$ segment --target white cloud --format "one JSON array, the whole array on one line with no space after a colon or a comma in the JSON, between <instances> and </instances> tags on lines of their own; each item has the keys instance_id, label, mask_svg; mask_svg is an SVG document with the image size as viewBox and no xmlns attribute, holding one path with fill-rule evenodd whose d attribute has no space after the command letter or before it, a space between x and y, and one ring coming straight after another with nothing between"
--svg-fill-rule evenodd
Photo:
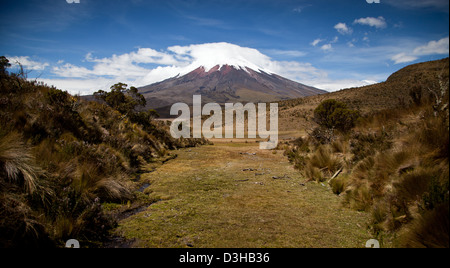
<instances>
[{"instance_id":1,"label":"white cloud","mask_svg":"<svg viewBox=\"0 0 450 268\"><path fill-rule=\"evenodd\" d=\"M323 39L317 39L315 40L310 44L315 47L320 43L324 41Z\"/></svg>"},{"instance_id":2,"label":"white cloud","mask_svg":"<svg viewBox=\"0 0 450 268\"><path fill-rule=\"evenodd\" d=\"M337 36L335 36L332 40L321 46L320 47L321 50L328 52L333 50L333 48L332 44L334 44L338 42L339 41L339 37ZM327 40L321 39L316 39L310 44L315 47L316 47L321 43Z\"/></svg>"},{"instance_id":3,"label":"white cloud","mask_svg":"<svg viewBox=\"0 0 450 268\"><path fill-rule=\"evenodd\" d=\"M427 45L421 46L416 48L413 52L416 55L424 56L425 55L444 54L449 53L449 37L447 37L437 41L430 41Z\"/></svg>"},{"instance_id":4,"label":"white cloud","mask_svg":"<svg viewBox=\"0 0 450 268\"><path fill-rule=\"evenodd\" d=\"M77 66L68 63L61 66L56 66L52 68L52 72L60 77L73 78L87 78L93 75L93 71L86 68Z\"/></svg>"},{"instance_id":5,"label":"white cloud","mask_svg":"<svg viewBox=\"0 0 450 268\"><path fill-rule=\"evenodd\" d=\"M12 66L13 67L19 67L19 63L22 65L25 71L29 70L36 71L41 71L45 70L45 68L49 66L49 63L43 63L31 60L29 56L15 56L13 57L7 57L7 58Z\"/></svg>"},{"instance_id":6,"label":"white cloud","mask_svg":"<svg viewBox=\"0 0 450 268\"><path fill-rule=\"evenodd\" d=\"M62 90L68 91L70 93L74 95L89 95L96 91L101 90L99 89L105 90L109 89L111 86L119 81L112 79L100 78L96 78L86 79L58 79L38 78L37 80L45 83L49 85L53 85ZM125 80L121 82L131 85L132 84Z\"/></svg>"},{"instance_id":7,"label":"white cloud","mask_svg":"<svg viewBox=\"0 0 450 268\"><path fill-rule=\"evenodd\" d=\"M353 33L353 29L347 26L346 23L339 23L334 26L334 27L340 34L344 35L348 35Z\"/></svg>"},{"instance_id":8,"label":"white cloud","mask_svg":"<svg viewBox=\"0 0 450 268\"><path fill-rule=\"evenodd\" d=\"M391 60L394 61L395 64L406 63L414 61L418 59L418 58L414 56L408 55L405 53L400 53L393 56L392 56Z\"/></svg>"},{"instance_id":9,"label":"white cloud","mask_svg":"<svg viewBox=\"0 0 450 268\"><path fill-rule=\"evenodd\" d=\"M293 9L293 12L300 13L302 13L304 9L305 9L312 6L310 3L309 5L299 6Z\"/></svg>"},{"instance_id":10,"label":"white cloud","mask_svg":"<svg viewBox=\"0 0 450 268\"><path fill-rule=\"evenodd\" d=\"M408 63L417 60L420 56L437 55L442 55L449 54L449 37L448 37L435 41L430 41L425 45L417 47L411 52L405 52L399 53L391 57L391 60L396 64L404 63Z\"/></svg>"},{"instance_id":11,"label":"white cloud","mask_svg":"<svg viewBox=\"0 0 450 268\"><path fill-rule=\"evenodd\" d=\"M336 80L326 79L322 81L312 81L311 85L317 88L323 89L328 91L331 92L337 91L343 89L365 86L378 83L377 81L369 80L362 80L348 79Z\"/></svg>"},{"instance_id":12,"label":"white cloud","mask_svg":"<svg viewBox=\"0 0 450 268\"><path fill-rule=\"evenodd\" d=\"M380 29L388 27L386 21L384 17L381 16L377 18L371 17L356 19L354 22L354 24L368 25L368 26L375 27Z\"/></svg>"},{"instance_id":13,"label":"white cloud","mask_svg":"<svg viewBox=\"0 0 450 268\"><path fill-rule=\"evenodd\" d=\"M302 57L306 55L307 55L307 53L302 51L294 50L285 50L272 49L266 51L270 54L285 56L294 57Z\"/></svg>"},{"instance_id":14,"label":"white cloud","mask_svg":"<svg viewBox=\"0 0 450 268\"><path fill-rule=\"evenodd\" d=\"M322 46L321 49L321 50L325 51L329 51L333 50L332 44L326 44Z\"/></svg>"}]
</instances>

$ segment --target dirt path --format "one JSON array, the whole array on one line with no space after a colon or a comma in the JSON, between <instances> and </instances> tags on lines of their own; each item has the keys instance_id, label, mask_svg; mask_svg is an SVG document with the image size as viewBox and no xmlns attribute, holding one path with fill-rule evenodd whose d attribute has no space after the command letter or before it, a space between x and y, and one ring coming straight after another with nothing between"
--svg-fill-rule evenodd
<instances>
[{"instance_id":1,"label":"dirt path","mask_svg":"<svg viewBox=\"0 0 450 268\"><path fill-rule=\"evenodd\" d=\"M368 215L343 208L340 204L340 198L332 194L328 188L316 183L305 184L298 171L294 170L281 151L261 151L255 143L219 143L213 146L206 146L178 151L178 158L167 163L154 172L146 175L141 179L151 184L144 192L161 201L152 205L145 210L121 222L115 233L136 241L134 247L218 247L222 248L251 247L363 247L371 237L366 229Z\"/></svg>"}]
</instances>

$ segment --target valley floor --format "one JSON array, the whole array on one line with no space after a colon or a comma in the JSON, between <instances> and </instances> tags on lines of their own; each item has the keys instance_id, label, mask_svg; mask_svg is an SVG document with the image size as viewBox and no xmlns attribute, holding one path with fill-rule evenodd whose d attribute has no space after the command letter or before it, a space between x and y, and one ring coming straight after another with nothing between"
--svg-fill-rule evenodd
<instances>
[{"instance_id":1,"label":"valley floor","mask_svg":"<svg viewBox=\"0 0 450 268\"><path fill-rule=\"evenodd\" d=\"M295 170L281 151L259 150L259 143L216 143L214 145L176 151L178 158L170 161L160 167L154 172L142 176L141 180L151 184L144 192L159 201L139 213L121 221L114 233L134 242L132 247L181 248L185 247L206 248L304 248L308 247L321 248L364 247L367 240L372 238L367 229L369 215L342 207L340 197L333 194L327 186L313 182L305 183L299 172Z\"/></svg>"}]
</instances>

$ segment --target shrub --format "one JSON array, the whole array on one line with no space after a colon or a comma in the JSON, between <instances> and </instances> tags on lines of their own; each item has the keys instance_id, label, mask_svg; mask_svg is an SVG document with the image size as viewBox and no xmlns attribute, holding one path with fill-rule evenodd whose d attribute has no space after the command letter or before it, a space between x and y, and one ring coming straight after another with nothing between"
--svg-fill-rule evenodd
<instances>
[{"instance_id":1,"label":"shrub","mask_svg":"<svg viewBox=\"0 0 450 268\"><path fill-rule=\"evenodd\" d=\"M146 107L146 101L144 97L138 92L137 88L133 87L127 90L127 85L122 83L118 83L110 87L111 91L110 92L106 92L102 90L95 92L94 96L106 102L107 105L118 111L124 115L129 115L134 114L136 108L139 106Z\"/></svg>"},{"instance_id":2,"label":"shrub","mask_svg":"<svg viewBox=\"0 0 450 268\"><path fill-rule=\"evenodd\" d=\"M308 141L301 137L300 137L293 141L293 145L297 147L300 152L309 153L310 151L309 145Z\"/></svg>"},{"instance_id":3,"label":"shrub","mask_svg":"<svg viewBox=\"0 0 450 268\"><path fill-rule=\"evenodd\" d=\"M321 127L315 127L311 133L309 133L310 138L314 141L315 145L320 145L329 144L335 140L336 138L335 134L333 129L329 129Z\"/></svg>"},{"instance_id":4,"label":"shrub","mask_svg":"<svg viewBox=\"0 0 450 268\"><path fill-rule=\"evenodd\" d=\"M316 122L321 126L325 128L331 129L335 129L339 130L343 132L347 132L354 127L357 120L360 116L359 112L354 110L348 109L347 104L331 99L322 102L314 111L314 118Z\"/></svg>"},{"instance_id":5,"label":"shrub","mask_svg":"<svg viewBox=\"0 0 450 268\"><path fill-rule=\"evenodd\" d=\"M378 152L384 152L392 147L392 138L385 131L380 133L371 133L365 134L361 133L357 133L352 136L350 143L351 153L354 155L353 160L354 162L358 162L364 159L364 158L374 156Z\"/></svg>"}]
</instances>

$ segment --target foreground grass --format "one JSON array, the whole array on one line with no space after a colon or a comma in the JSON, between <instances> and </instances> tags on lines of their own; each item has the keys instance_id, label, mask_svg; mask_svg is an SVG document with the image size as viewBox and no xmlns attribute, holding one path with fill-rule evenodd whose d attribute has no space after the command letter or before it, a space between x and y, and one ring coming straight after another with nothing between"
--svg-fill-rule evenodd
<instances>
[{"instance_id":1,"label":"foreground grass","mask_svg":"<svg viewBox=\"0 0 450 268\"><path fill-rule=\"evenodd\" d=\"M280 151L260 151L257 143L219 143L214 146L206 146L178 151L178 158L167 163L154 172L146 175L141 178L152 185L144 192L155 199L160 201L150 206L144 211L120 222L114 234L135 240L134 247L193 247L200 248L207 247L244 248L255 247L363 247L366 241L371 238L367 230L368 215L344 208L340 204L340 197L333 195L330 189L315 183L303 183L304 179L300 177Z\"/></svg>"}]
</instances>

